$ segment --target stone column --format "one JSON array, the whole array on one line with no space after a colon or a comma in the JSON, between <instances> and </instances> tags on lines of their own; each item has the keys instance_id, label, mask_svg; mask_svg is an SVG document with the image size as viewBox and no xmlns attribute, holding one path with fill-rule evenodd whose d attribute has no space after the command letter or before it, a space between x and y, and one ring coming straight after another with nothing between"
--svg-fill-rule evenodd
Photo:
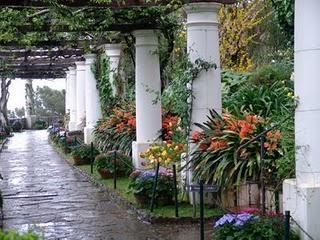
<instances>
[{"instance_id":1,"label":"stone column","mask_svg":"<svg viewBox=\"0 0 320 240\"><path fill-rule=\"evenodd\" d=\"M85 117L85 98L86 100L85 91L85 69L86 69L84 61L74 63L76 64L76 107L77 111L76 124L76 130L82 130L85 126L85 121L84 123Z\"/></svg>"},{"instance_id":2,"label":"stone column","mask_svg":"<svg viewBox=\"0 0 320 240\"><path fill-rule=\"evenodd\" d=\"M110 69L109 76L109 80L112 88L113 96L115 96L118 94L115 82L115 76L118 71L118 68L121 54L122 46L121 44L106 44L105 47L105 52L106 54L109 58L109 65Z\"/></svg>"},{"instance_id":3,"label":"stone column","mask_svg":"<svg viewBox=\"0 0 320 240\"><path fill-rule=\"evenodd\" d=\"M289 179L284 181L283 188L283 194L284 210L290 210L293 217L303 229L311 235L315 239L319 239L320 235L319 221L318 219L320 211L320 162L319 158L320 154L319 142L320 130L320 97L319 93L320 85L319 77L320 49L320 29L318 25L320 21L320 1L316 0L311 0L307 1L301 0L295 0L295 68L295 95L299 98L298 106L295 113L295 133L296 155L296 179ZM302 239L309 239L305 234L301 232Z\"/></svg>"},{"instance_id":4,"label":"stone column","mask_svg":"<svg viewBox=\"0 0 320 240\"><path fill-rule=\"evenodd\" d=\"M86 70L85 71L85 90L86 100L85 104L86 108L86 126L84 130L84 140L86 144L90 144L92 141L92 133L97 122L102 116L101 111L100 101L99 94L97 87L97 85L94 73L92 71L92 66L94 63L96 59L96 55L94 54L89 54L84 56L86 60L85 63Z\"/></svg>"},{"instance_id":5,"label":"stone column","mask_svg":"<svg viewBox=\"0 0 320 240\"><path fill-rule=\"evenodd\" d=\"M69 67L69 71L70 93L69 95L70 99L69 103L70 107L70 114L69 127L69 131L74 131L76 130L77 112L76 90L76 71L75 67Z\"/></svg>"},{"instance_id":6,"label":"stone column","mask_svg":"<svg viewBox=\"0 0 320 240\"><path fill-rule=\"evenodd\" d=\"M136 83L136 123L137 129L136 138L136 142L133 142L133 152L134 164L136 168L140 168L143 160L139 156L140 152L144 151L149 145L155 139L159 136L159 132L162 127L161 106L161 101L160 97L161 91L160 68L158 50L158 38L156 32L153 30L140 30L132 32L136 39L136 67L135 71Z\"/></svg>"},{"instance_id":7,"label":"stone column","mask_svg":"<svg viewBox=\"0 0 320 240\"><path fill-rule=\"evenodd\" d=\"M25 89L25 93L26 93L25 97L26 101L26 121L27 129L32 129L34 124L36 120L36 117L34 107L34 91L31 78L30 80L29 78L27 81L26 79Z\"/></svg>"}]
</instances>

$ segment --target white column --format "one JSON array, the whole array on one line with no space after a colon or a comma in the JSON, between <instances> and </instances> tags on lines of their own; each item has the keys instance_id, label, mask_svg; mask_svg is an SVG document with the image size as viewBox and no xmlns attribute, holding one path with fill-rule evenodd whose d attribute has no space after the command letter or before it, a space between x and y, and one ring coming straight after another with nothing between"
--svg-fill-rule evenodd
<instances>
[{"instance_id":1,"label":"white column","mask_svg":"<svg viewBox=\"0 0 320 240\"><path fill-rule=\"evenodd\" d=\"M36 117L34 109L34 95L33 84L32 86L33 80L31 79L27 79L29 80L26 80L25 88L26 92L26 121L27 129L32 129L34 124L36 120Z\"/></svg>"},{"instance_id":2,"label":"white column","mask_svg":"<svg viewBox=\"0 0 320 240\"><path fill-rule=\"evenodd\" d=\"M193 84L193 93L195 98L193 102L192 122L202 123L207 120L207 116L209 112L209 109L214 109L220 113L222 108L221 87L220 64L219 41L219 29L218 15L221 4L216 3L205 3L201 2L199 3L193 3L185 6L185 10L187 14L187 46L189 55L192 62L198 59L200 59L217 64L217 69L212 69L208 71L203 71Z\"/></svg>"},{"instance_id":3,"label":"white column","mask_svg":"<svg viewBox=\"0 0 320 240\"><path fill-rule=\"evenodd\" d=\"M74 63L76 64L76 101L77 111L76 126L76 130L82 130L84 126L85 122L84 123L85 117L85 98L86 100L85 91L85 62L83 61L82 61Z\"/></svg>"},{"instance_id":4,"label":"white column","mask_svg":"<svg viewBox=\"0 0 320 240\"><path fill-rule=\"evenodd\" d=\"M162 126L161 107L161 102L160 97L161 91L160 68L158 50L158 38L156 32L153 30L138 30L133 33L136 39L136 67L135 71L136 81L136 125L137 127L136 140L133 144L133 155L135 167L139 168L143 160L139 156L140 152L144 151L154 139L156 139Z\"/></svg>"},{"instance_id":5,"label":"white column","mask_svg":"<svg viewBox=\"0 0 320 240\"><path fill-rule=\"evenodd\" d=\"M76 129L77 113L77 109L76 90L77 90L76 85L76 71L75 67L69 67L69 78L70 86L69 90L70 90L69 96L70 102L69 100L70 110L69 131L75 131Z\"/></svg>"},{"instance_id":6,"label":"white column","mask_svg":"<svg viewBox=\"0 0 320 240\"><path fill-rule=\"evenodd\" d=\"M190 57L190 61L194 63L198 59L217 64L217 69L211 69L207 71L203 71L198 78L194 80L192 88L194 98L192 104L191 133L196 130L198 130L194 123L202 123L206 121L210 109L214 109L221 114L222 108L220 64L219 41L219 26L218 15L221 5L217 3L201 2L197 3L192 3L184 6L184 9L187 15L187 49ZM193 174L191 170L186 173L189 183L191 183ZM194 144L190 142L190 152L193 150Z\"/></svg>"},{"instance_id":7,"label":"white column","mask_svg":"<svg viewBox=\"0 0 320 240\"><path fill-rule=\"evenodd\" d=\"M70 87L69 72L70 71L66 71L65 87L65 113L68 114L70 110L70 105L69 103L70 99L69 97L70 91L69 89Z\"/></svg>"},{"instance_id":8,"label":"white column","mask_svg":"<svg viewBox=\"0 0 320 240\"><path fill-rule=\"evenodd\" d=\"M92 133L97 122L102 116L98 89L97 88L97 84L94 73L92 71L92 66L94 63L96 59L96 55L94 54L89 54L84 56L86 60L85 63L86 70L85 71L85 90L86 100L85 104L86 108L86 126L84 130L84 140L86 144L90 144L92 141Z\"/></svg>"},{"instance_id":9,"label":"white column","mask_svg":"<svg viewBox=\"0 0 320 240\"><path fill-rule=\"evenodd\" d=\"M115 82L115 75L117 74L118 70L119 63L121 54L122 46L121 44L107 44L103 47L105 47L105 52L106 54L109 58L109 65L110 69L109 76L109 80L112 88L113 96L116 96L117 94L117 90Z\"/></svg>"},{"instance_id":10,"label":"white column","mask_svg":"<svg viewBox=\"0 0 320 240\"><path fill-rule=\"evenodd\" d=\"M296 179L286 179L283 185L284 203L284 210L290 210L293 217L302 227L307 232L315 239L319 239L320 235L319 221L318 218L320 211L320 142L319 138L320 134L320 97L319 93L320 85L319 77L320 73L320 30L319 26L320 18L320 0L311 0L307 1L301 0L295 0L295 95L300 99L295 114L295 133L296 155ZM310 239L301 232L303 239Z\"/></svg>"}]
</instances>

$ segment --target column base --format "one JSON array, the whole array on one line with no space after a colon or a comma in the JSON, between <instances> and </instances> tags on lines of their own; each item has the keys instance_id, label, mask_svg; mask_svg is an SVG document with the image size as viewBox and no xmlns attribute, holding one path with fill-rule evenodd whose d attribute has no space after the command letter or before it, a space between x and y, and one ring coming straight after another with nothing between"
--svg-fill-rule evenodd
<instances>
[{"instance_id":1,"label":"column base","mask_svg":"<svg viewBox=\"0 0 320 240\"><path fill-rule=\"evenodd\" d=\"M145 168L146 159L140 157L140 153L148 149L151 144L152 143L143 143L134 141L133 143L132 141L132 155L134 168L137 169Z\"/></svg>"},{"instance_id":2,"label":"column base","mask_svg":"<svg viewBox=\"0 0 320 240\"><path fill-rule=\"evenodd\" d=\"M67 127L69 127L69 131L76 131L77 130L76 123L77 122L69 122L69 126Z\"/></svg>"},{"instance_id":3,"label":"column base","mask_svg":"<svg viewBox=\"0 0 320 240\"><path fill-rule=\"evenodd\" d=\"M313 182L301 184L298 185L296 179L288 179L283 182L283 207L284 211L288 210L295 221L314 239L318 239L320 235L320 230L318 222L319 218L320 208L320 184L314 183ZM301 240L309 240L309 237L305 234L296 226L293 226L298 230L300 234Z\"/></svg>"},{"instance_id":4,"label":"column base","mask_svg":"<svg viewBox=\"0 0 320 240\"><path fill-rule=\"evenodd\" d=\"M89 127L85 127L84 130L84 140L85 144L89 144L87 145L91 144L92 140L93 142L93 135L94 127L92 126L87 126Z\"/></svg>"}]
</instances>

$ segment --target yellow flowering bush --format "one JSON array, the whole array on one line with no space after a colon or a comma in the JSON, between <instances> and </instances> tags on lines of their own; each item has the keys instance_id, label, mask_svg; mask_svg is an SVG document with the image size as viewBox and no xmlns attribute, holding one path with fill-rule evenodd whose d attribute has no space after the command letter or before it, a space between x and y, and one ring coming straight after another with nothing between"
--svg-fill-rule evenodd
<instances>
[{"instance_id":1,"label":"yellow flowering bush","mask_svg":"<svg viewBox=\"0 0 320 240\"><path fill-rule=\"evenodd\" d=\"M179 161L181 153L184 151L184 145L180 143L176 143L169 141L168 142L154 143L145 151L140 153L140 157L148 160L150 164L155 164L160 163L161 166L167 166L174 162Z\"/></svg>"}]
</instances>

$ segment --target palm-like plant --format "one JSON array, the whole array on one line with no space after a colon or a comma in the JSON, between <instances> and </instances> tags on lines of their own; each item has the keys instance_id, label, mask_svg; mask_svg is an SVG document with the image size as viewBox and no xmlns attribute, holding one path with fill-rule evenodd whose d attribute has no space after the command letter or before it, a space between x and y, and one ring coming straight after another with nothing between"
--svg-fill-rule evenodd
<instances>
[{"instance_id":1,"label":"palm-like plant","mask_svg":"<svg viewBox=\"0 0 320 240\"><path fill-rule=\"evenodd\" d=\"M194 132L192 138L197 145L196 149L192 154L192 161L194 170L195 178L204 180L209 183L215 183L221 186L222 189L227 188L233 185L237 185L247 180L255 181L259 178L261 169L260 152L260 146L258 142L254 142L241 150L237 153L238 148L264 129L264 128L271 123L263 118L255 115L250 115L246 114L240 119L235 117L229 113L225 113L221 116L212 109L208 117L208 121L202 124L196 124L202 132ZM282 134L278 131L268 133L265 145L266 155L265 165L271 175L275 167L275 159L281 156L279 149L278 142Z\"/></svg>"}]
</instances>

